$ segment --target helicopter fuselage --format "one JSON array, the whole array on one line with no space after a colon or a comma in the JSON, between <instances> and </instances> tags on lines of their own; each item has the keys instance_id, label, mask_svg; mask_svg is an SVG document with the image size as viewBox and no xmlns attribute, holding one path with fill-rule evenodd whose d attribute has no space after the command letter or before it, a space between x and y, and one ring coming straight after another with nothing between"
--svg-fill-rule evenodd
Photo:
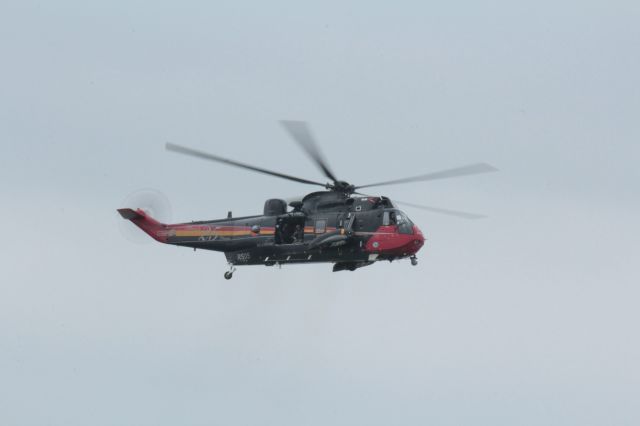
<instances>
[{"instance_id":1,"label":"helicopter fuselage","mask_svg":"<svg viewBox=\"0 0 640 426\"><path fill-rule=\"evenodd\" d=\"M385 197L359 197L337 196L332 191L309 194L289 212L282 200L268 200L265 204L265 214L261 215L174 224L161 224L150 217L142 210L121 209L120 213L159 242L198 249L224 252L229 263L233 265L270 265L294 263L329 262L335 263L334 270L353 270L380 260L392 260L414 256L424 244L423 234L412 222Z\"/></svg>"}]
</instances>

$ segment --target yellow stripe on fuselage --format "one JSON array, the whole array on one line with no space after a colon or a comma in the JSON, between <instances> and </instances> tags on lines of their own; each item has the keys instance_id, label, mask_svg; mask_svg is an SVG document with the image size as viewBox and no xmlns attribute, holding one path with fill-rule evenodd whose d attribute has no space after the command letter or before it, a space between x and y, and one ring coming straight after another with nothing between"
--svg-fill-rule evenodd
<instances>
[{"instance_id":1,"label":"yellow stripe on fuselage","mask_svg":"<svg viewBox=\"0 0 640 426\"><path fill-rule=\"evenodd\" d=\"M257 235L248 230L232 231L221 231L223 230L215 231L189 230L178 230L174 232L176 237L191 237L212 236L229 237L240 236ZM275 231L264 230L259 231L259 235L273 235Z\"/></svg>"},{"instance_id":2,"label":"yellow stripe on fuselage","mask_svg":"<svg viewBox=\"0 0 640 426\"><path fill-rule=\"evenodd\" d=\"M258 234L252 232L248 229L242 230L207 230L195 229L191 230L187 229L179 229L174 231L172 236L179 237L211 237L215 236L220 237L230 237L256 235L274 235L276 230L263 229L262 228ZM304 234L315 234L315 227L304 227ZM336 229L334 228L327 228L325 232L330 232Z\"/></svg>"}]
</instances>

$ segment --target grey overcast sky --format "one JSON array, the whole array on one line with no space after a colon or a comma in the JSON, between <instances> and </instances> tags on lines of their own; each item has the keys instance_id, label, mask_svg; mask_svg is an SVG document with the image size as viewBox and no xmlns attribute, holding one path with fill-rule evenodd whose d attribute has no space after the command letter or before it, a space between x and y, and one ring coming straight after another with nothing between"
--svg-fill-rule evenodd
<instances>
[{"instance_id":1,"label":"grey overcast sky","mask_svg":"<svg viewBox=\"0 0 640 426\"><path fill-rule=\"evenodd\" d=\"M639 1L587 1L313 2L0 1L0 185L3 237L0 259L0 425L401 425L640 425L639 257L640 5ZM488 214L488 220L468 221L405 208L429 238L416 268L406 261L374 265L352 273L332 273L330 265L242 268L229 283L222 278L226 265L223 255L155 244L133 244L120 234L116 210L128 194L140 188L156 188L171 200L175 222L260 212L265 198L295 196L313 188L168 153L162 148L166 140L311 179L322 178L276 122L281 119L309 120L336 174L359 184L483 161L496 165L501 173L379 189L381 193L397 199Z\"/></svg>"}]
</instances>

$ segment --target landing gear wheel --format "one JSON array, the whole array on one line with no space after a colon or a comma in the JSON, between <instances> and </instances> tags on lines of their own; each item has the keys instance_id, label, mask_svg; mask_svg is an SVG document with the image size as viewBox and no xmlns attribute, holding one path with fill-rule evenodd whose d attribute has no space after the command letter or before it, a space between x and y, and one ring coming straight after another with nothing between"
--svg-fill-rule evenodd
<instances>
[{"instance_id":1,"label":"landing gear wheel","mask_svg":"<svg viewBox=\"0 0 640 426\"><path fill-rule=\"evenodd\" d=\"M411 256L410 258L412 266L417 266L418 262L417 257L415 256Z\"/></svg>"},{"instance_id":2,"label":"landing gear wheel","mask_svg":"<svg viewBox=\"0 0 640 426\"><path fill-rule=\"evenodd\" d=\"M233 274L233 273L236 269L233 263L229 263L229 267L230 267L229 271L228 271L224 273L224 277L226 280L230 280L232 278Z\"/></svg>"}]
</instances>

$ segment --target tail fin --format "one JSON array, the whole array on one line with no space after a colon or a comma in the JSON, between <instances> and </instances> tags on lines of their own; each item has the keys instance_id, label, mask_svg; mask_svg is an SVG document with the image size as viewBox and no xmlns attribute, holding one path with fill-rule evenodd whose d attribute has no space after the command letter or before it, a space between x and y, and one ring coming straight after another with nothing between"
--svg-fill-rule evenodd
<instances>
[{"instance_id":1,"label":"tail fin","mask_svg":"<svg viewBox=\"0 0 640 426\"><path fill-rule=\"evenodd\" d=\"M124 219L129 220L150 236L156 240L163 243L167 243L167 232L168 226L157 221L147 214L141 209L134 210L129 208L117 209L120 214Z\"/></svg>"}]
</instances>

